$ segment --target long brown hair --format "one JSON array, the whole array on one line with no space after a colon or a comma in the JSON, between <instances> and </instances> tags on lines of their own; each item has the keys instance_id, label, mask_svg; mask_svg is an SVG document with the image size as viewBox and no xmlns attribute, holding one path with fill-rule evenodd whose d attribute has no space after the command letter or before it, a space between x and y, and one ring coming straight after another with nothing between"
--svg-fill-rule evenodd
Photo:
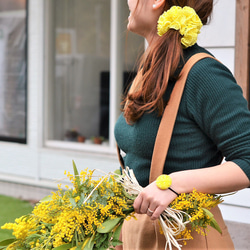
<instances>
[{"instance_id":1,"label":"long brown hair","mask_svg":"<svg viewBox=\"0 0 250 250\"><path fill-rule=\"evenodd\" d=\"M124 108L123 109L125 118L128 123L132 123L136 121L146 112L151 112L157 110L159 115L162 115L165 107L163 96L166 91L169 80L173 77L183 56L183 49L181 43L181 35L177 30L170 29L167 33L157 39L145 52L141 58L140 63L138 68L138 72L133 85L124 99L123 104ZM213 0L166 0L165 11L174 6L181 6L179 7L189 6L194 9L202 21L203 25L207 24L209 18L212 12L213 6Z\"/></svg>"}]
</instances>

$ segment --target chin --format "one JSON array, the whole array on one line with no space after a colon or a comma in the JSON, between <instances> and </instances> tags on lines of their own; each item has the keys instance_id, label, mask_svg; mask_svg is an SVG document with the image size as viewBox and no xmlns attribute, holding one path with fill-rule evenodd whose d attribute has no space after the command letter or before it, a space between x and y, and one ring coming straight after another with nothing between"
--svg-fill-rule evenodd
<instances>
[{"instance_id":1,"label":"chin","mask_svg":"<svg viewBox=\"0 0 250 250\"><path fill-rule=\"evenodd\" d=\"M127 30L134 33L138 34L136 27L130 22L129 22L127 26Z\"/></svg>"},{"instance_id":2,"label":"chin","mask_svg":"<svg viewBox=\"0 0 250 250\"><path fill-rule=\"evenodd\" d=\"M132 27L130 20L127 25L127 29L128 31L132 31L131 28L132 30L131 25Z\"/></svg>"},{"instance_id":3,"label":"chin","mask_svg":"<svg viewBox=\"0 0 250 250\"><path fill-rule=\"evenodd\" d=\"M133 19L129 18L127 26L127 30L131 32L136 34L145 38L145 34L143 32L144 30L142 26L138 25L136 25L136 23Z\"/></svg>"},{"instance_id":4,"label":"chin","mask_svg":"<svg viewBox=\"0 0 250 250\"><path fill-rule=\"evenodd\" d=\"M142 34L142 32L138 31L139 30L134 27L130 25L128 25L127 28L127 30L135 34L136 34L145 38L145 36L146 35Z\"/></svg>"}]
</instances>

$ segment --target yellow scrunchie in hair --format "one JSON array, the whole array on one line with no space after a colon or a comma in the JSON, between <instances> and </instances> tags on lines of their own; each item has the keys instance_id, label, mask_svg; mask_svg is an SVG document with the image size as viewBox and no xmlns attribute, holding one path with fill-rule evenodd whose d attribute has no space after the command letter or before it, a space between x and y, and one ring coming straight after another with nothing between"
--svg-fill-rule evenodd
<instances>
[{"instance_id":1,"label":"yellow scrunchie in hair","mask_svg":"<svg viewBox=\"0 0 250 250\"><path fill-rule=\"evenodd\" d=\"M172 29L179 30L180 34L183 36L181 40L182 45L186 48L191 46L195 44L197 40L198 35L200 32L200 30L203 25L199 17L193 8L186 6L183 9L179 6L174 6L169 9L169 10L164 12L159 18L157 28L158 32L157 32L159 36L161 36L165 34L169 29Z\"/></svg>"}]
</instances>

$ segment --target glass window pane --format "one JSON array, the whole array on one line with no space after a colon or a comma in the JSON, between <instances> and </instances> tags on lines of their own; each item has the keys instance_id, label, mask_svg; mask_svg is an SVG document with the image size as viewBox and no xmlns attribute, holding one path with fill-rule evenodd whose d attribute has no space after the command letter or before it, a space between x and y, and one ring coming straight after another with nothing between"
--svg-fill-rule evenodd
<instances>
[{"instance_id":1,"label":"glass window pane","mask_svg":"<svg viewBox=\"0 0 250 250\"><path fill-rule=\"evenodd\" d=\"M102 143L107 145L109 141L110 91L110 53L112 48L110 48L111 38L111 0L53 0L53 10L51 15L52 19L49 25L53 27L50 35L53 41L52 56L50 60L53 60L52 66L53 70L49 85L52 107L49 111L49 123L48 140L55 140L92 143ZM135 61L138 56L138 44L143 49L144 39L133 36L129 36L126 40L126 22L128 15L128 10L126 1L122 1L119 6L122 10L123 27L120 31L121 40L123 51L121 60L123 69L124 88L129 79L134 75L134 67Z\"/></svg>"},{"instance_id":2,"label":"glass window pane","mask_svg":"<svg viewBox=\"0 0 250 250\"><path fill-rule=\"evenodd\" d=\"M26 1L10 0L6 1L4 0L0 0L0 63L1 67L0 68L0 140L13 141L25 143L26 141L26 44Z\"/></svg>"},{"instance_id":3,"label":"glass window pane","mask_svg":"<svg viewBox=\"0 0 250 250\"><path fill-rule=\"evenodd\" d=\"M109 56L110 52L110 0L95 1L91 0L70 0L53 0L54 6L54 27L53 32L55 48L54 51L54 79L51 83L52 87L53 111L53 124L50 133L50 139L55 140L76 141L84 138L89 139L100 135L101 97L101 83L102 73L108 71L110 62ZM82 138L77 138L80 134Z\"/></svg>"}]
</instances>

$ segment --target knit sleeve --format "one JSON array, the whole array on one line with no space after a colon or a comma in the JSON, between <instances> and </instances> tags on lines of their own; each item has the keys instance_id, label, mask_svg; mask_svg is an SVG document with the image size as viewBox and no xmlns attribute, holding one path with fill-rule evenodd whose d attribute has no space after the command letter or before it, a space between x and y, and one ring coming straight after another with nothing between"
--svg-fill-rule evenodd
<instances>
[{"instance_id":1,"label":"knit sleeve","mask_svg":"<svg viewBox=\"0 0 250 250\"><path fill-rule=\"evenodd\" d=\"M237 164L245 173L250 180L250 112L248 109L247 102L243 97L241 88L236 82L230 71L223 65L214 59L207 58L202 60L194 65L189 74L186 85L187 101L187 111L191 117L205 134L210 138L221 152L227 161L231 161Z\"/></svg>"}]
</instances>

